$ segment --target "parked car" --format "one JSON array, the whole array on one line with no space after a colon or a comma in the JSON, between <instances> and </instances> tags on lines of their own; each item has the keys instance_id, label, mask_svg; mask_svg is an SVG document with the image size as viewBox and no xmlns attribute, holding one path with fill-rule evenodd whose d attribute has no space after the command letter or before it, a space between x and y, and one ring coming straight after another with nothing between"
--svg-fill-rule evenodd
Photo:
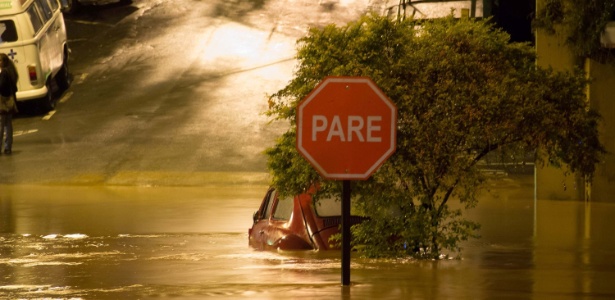
<instances>
[{"instance_id":1,"label":"parked car","mask_svg":"<svg viewBox=\"0 0 615 300\"><path fill-rule=\"evenodd\" d=\"M249 245L258 250L325 250L338 249L330 243L329 238L333 235L340 232L341 216L341 202L339 198L322 198L317 200L313 199L314 189L301 195L280 199L278 193L274 188L270 188L263 199L259 209L253 215L253 224L249 231ZM351 215L351 225L357 224L363 221L365 217Z\"/></svg>"},{"instance_id":2,"label":"parked car","mask_svg":"<svg viewBox=\"0 0 615 300\"><path fill-rule=\"evenodd\" d=\"M51 85L55 82L62 89L69 88L70 82L68 63L69 49L67 43L66 29L63 16L60 9L60 4L58 0L9 0L0 5L0 52L5 53L12 59L19 75L17 97L18 102L33 100L38 100L45 110L51 110L56 105L52 95Z\"/></svg>"},{"instance_id":3,"label":"parked car","mask_svg":"<svg viewBox=\"0 0 615 300\"><path fill-rule=\"evenodd\" d=\"M82 5L104 5L112 3L131 4L133 0L60 0L62 7L62 11L67 14L72 14L77 12Z\"/></svg>"}]
</instances>

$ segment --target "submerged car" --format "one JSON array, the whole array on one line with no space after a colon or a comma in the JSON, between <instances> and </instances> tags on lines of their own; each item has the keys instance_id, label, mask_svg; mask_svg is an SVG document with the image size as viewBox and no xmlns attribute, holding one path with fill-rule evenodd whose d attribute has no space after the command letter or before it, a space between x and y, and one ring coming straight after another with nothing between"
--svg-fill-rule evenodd
<instances>
[{"instance_id":1,"label":"submerged car","mask_svg":"<svg viewBox=\"0 0 615 300\"><path fill-rule=\"evenodd\" d=\"M261 204L259 210L254 213L252 226L249 230L249 245L259 250L326 250L339 249L329 241L330 237L340 232L341 216L341 201L337 198L321 198L316 200L312 197L313 191L295 196L282 199L274 188L269 188ZM366 218L352 215L350 219L351 225L358 224Z\"/></svg>"}]
</instances>

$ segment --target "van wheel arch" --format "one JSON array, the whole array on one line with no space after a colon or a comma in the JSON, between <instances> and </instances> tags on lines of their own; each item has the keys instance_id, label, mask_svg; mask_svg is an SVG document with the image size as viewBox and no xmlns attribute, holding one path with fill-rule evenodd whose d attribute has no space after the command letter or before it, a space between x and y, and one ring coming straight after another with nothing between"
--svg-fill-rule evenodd
<instances>
[{"instance_id":1,"label":"van wheel arch","mask_svg":"<svg viewBox=\"0 0 615 300\"><path fill-rule=\"evenodd\" d=\"M48 112L54 110L56 106L56 102L54 97L53 96L52 87L49 78L46 82L46 86L48 91L46 95L43 97L39 99L38 107L44 112Z\"/></svg>"},{"instance_id":2,"label":"van wheel arch","mask_svg":"<svg viewBox=\"0 0 615 300\"><path fill-rule=\"evenodd\" d=\"M65 44L64 49L64 56L63 63L61 67L55 77L55 80L58 86L61 90L65 90L69 88L70 86L72 81L68 64L69 51L67 46Z\"/></svg>"}]
</instances>

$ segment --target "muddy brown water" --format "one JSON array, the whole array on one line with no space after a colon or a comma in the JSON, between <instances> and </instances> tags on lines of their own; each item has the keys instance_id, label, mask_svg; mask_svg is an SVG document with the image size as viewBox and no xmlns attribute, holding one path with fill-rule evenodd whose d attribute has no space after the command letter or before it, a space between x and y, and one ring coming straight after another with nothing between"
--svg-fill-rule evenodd
<instances>
[{"instance_id":1,"label":"muddy brown water","mask_svg":"<svg viewBox=\"0 0 615 300\"><path fill-rule=\"evenodd\" d=\"M541 200L534 201L531 178L505 180L483 194L479 206L468 212L467 217L482 223L481 238L464 243L462 258L433 261L399 260L372 260L353 256L351 264L351 287L341 287L340 252L259 252L247 247L247 230L266 188L261 186L182 188L142 187L73 187L1 186L0 191L0 299L201 299L205 298L300 299L608 299L615 298L615 221L615 204Z\"/></svg>"}]
</instances>

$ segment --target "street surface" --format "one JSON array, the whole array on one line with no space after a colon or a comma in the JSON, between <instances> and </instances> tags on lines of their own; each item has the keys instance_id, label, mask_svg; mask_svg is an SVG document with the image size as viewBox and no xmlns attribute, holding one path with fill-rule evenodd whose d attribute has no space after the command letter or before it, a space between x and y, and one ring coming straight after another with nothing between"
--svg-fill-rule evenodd
<instances>
[{"instance_id":1,"label":"street surface","mask_svg":"<svg viewBox=\"0 0 615 300\"><path fill-rule=\"evenodd\" d=\"M267 108L267 96L280 90L293 77L295 41L310 27L351 20L367 9L367 1L340 1L339 5L322 7L313 1L241 1L135 0L131 6L112 4L101 7L85 7L79 14L66 17L71 52L70 65L74 80L72 88L60 95L57 110L41 116L35 110L24 107L22 115L15 120L15 139L12 156L0 156L0 182L14 184L100 184L123 185L200 185L215 180L220 172L239 179L265 182L266 166L263 152L288 125L280 123L269 124L269 119L263 114Z\"/></svg>"},{"instance_id":2,"label":"street surface","mask_svg":"<svg viewBox=\"0 0 615 300\"><path fill-rule=\"evenodd\" d=\"M263 152L289 124L272 122L262 113L267 109L267 96L282 88L293 77L295 42L309 27L351 21L371 7L381 9L380 1L356 0L320 1L302 0L136 0L130 5L113 4L84 8L79 14L65 17L72 51L70 65L74 81L68 91L58 91L57 110L44 114L26 105L14 121L15 141L12 156L0 155L0 299L290 299L615 299L615 237L612 233L613 204L534 200L532 176L503 177L489 185L477 207L467 215L482 224L481 239L464 243L463 259L434 261L352 259L350 287L340 287L340 252L258 252L248 247L247 231L269 183Z\"/></svg>"}]
</instances>

